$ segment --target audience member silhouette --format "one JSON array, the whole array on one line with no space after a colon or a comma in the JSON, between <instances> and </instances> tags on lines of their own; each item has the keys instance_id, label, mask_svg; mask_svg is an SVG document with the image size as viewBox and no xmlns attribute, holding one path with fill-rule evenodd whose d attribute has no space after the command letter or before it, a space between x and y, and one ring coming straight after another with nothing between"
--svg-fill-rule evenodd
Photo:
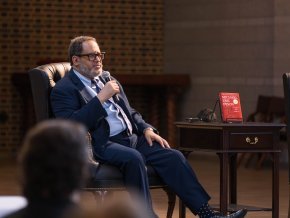
<instances>
[{"instance_id":1,"label":"audience member silhouette","mask_svg":"<svg viewBox=\"0 0 290 218\"><path fill-rule=\"evenodd\" d=\"M25 139L20 151L18 161L20 169L20 175L23 194L26 198L28 202L26 207L10 214L5 217L8 218L62 218L77 217L81 210L78 206L77 202L79 191L84 184L86 178L88 157L87 152L87 130L80 124L70 121L59 120L55 119L40 123L30 130Z\"/></svg>"}]
</instances>

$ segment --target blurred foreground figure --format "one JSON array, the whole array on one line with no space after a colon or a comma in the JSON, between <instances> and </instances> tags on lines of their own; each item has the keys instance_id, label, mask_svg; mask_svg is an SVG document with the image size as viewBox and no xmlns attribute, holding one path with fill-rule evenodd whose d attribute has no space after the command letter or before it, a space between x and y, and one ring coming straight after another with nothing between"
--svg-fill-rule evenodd
<instances>
[{"instance_id":1,"label":"blurred foreground figure","mask_svg":"<svg viewBox=\"0 0 290 218\"><path fill-rule=\"evenodd\" d=\"M114 195L111 195L107 196L106 201L102 204L98 204L97 207L87 207L87 205L84 205L84 208L86 208L83 212L82 217L78 217L81 218L149 218L150 216L150 211L146 210L146 208L142 202L141 200L136 200L136 198L133 200L126 192L122 191L123 192L114 192Z\"/></svg>"},{"instance_id":2,"label":"blurred foreground figure","mask_svg":"<svg viewBox=\"0 0 290 218\"><path fill-rule=\"evenodd\" d=\"M88 157L86 147L87 141L85 128L81 125L71 121L57 120L50 120L41 123L32 128L26 136L20 151L18 161L20 168L21 182L23 194L27 199L28 203L26 207L6 216L6 218L64 218L77 217L80 211L77 205L78 197L78 193L84 183L86 176Z\"/></svg>"}]
</instances>

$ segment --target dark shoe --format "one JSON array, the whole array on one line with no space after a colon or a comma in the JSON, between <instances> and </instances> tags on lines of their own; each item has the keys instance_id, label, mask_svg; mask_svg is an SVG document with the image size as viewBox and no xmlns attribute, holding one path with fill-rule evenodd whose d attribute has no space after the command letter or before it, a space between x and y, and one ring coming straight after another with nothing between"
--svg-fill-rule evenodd
<instances>
[{"instance_id":1,"label":"dark shoe","mask_svg":"<svg viewBox=\"0 0 290 218\"><path fill-rule=\"evenodd\" d=\"M238 211L229 215L221 216L223 215L216 215L211 218L242 218L247 214L247 210L246 209L242 209Z\"/></svg>"}]
</instances>

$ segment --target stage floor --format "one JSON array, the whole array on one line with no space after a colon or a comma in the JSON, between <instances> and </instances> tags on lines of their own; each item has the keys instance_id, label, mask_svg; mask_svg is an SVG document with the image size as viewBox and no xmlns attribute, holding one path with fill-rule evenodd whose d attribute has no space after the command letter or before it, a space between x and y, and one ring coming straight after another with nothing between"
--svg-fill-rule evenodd
<instances>
[{"instance_id":1,"label":"stage floor","mask_svg":"<svg viewBox=\"0 0 290 218\"><path fill-rule=\"evenodd\" d=\"M271 207L271 175L270 160L267 160L262 169L256 171L254 163L248 168L241 166L238 170L238 204L251 205L263 207ZM189 156L189 160L191 165L195 171L201 183L212 197L210 204L217 204L219 199L219 180L218 157L212 154L194 153ZM21 191L18 182L18 178L17 167L13 160L0 160L0 195L20 195ZM285 164L281 164L280 177L280 218L286 218L288 215L289 190L288 179L288 169ZM160 189L151 190L154 207L157 214L162 218L166 218L167 201L167 197L164 191ZM90 210L98 204L91 193L83 192L81 195L81 205L85 208ZM271 218L271 212L251 212L245 217L250 218ZM109 197L122 198L128 194L125 192L119 192ZM174 211L174 218L178 218L178 201ZM195 216L188 211L187 212L187 218L194 218Z\"/></svg>"}]
</instances>

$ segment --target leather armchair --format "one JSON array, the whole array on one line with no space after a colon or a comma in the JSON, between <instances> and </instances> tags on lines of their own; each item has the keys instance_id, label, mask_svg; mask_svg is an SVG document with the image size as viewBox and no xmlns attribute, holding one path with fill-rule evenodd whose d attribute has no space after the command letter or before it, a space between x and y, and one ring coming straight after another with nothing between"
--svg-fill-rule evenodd
<instances>
[{"instance_id":1,"label":"leather armchair","mask_svg":"<svg viewBox=\"0 0 290 218\"><path fill-rule=\"evenodd\" d=\"M64 62L60 63L54 63L42 65L28 71L31 84L34 107L37 122L47 119L53 118L53 114L51 109L49 96L52 89L57 81L64 77L66 73L70 70L71 66L68 62ZM116 167L106 164L91 164L90 169L90 177L84 190L92 192L95 195L100 195L102 200L105 200L105 194L108 191L117 190L121 190L125 188L121 171ZM176 199L176 195L167 188L167 187L151 166L147 166L150 188L163 188L166 192L168 196L168 203L167 218L171 218L173 213L174 208Z\"/></svg>"}]
</instances>

